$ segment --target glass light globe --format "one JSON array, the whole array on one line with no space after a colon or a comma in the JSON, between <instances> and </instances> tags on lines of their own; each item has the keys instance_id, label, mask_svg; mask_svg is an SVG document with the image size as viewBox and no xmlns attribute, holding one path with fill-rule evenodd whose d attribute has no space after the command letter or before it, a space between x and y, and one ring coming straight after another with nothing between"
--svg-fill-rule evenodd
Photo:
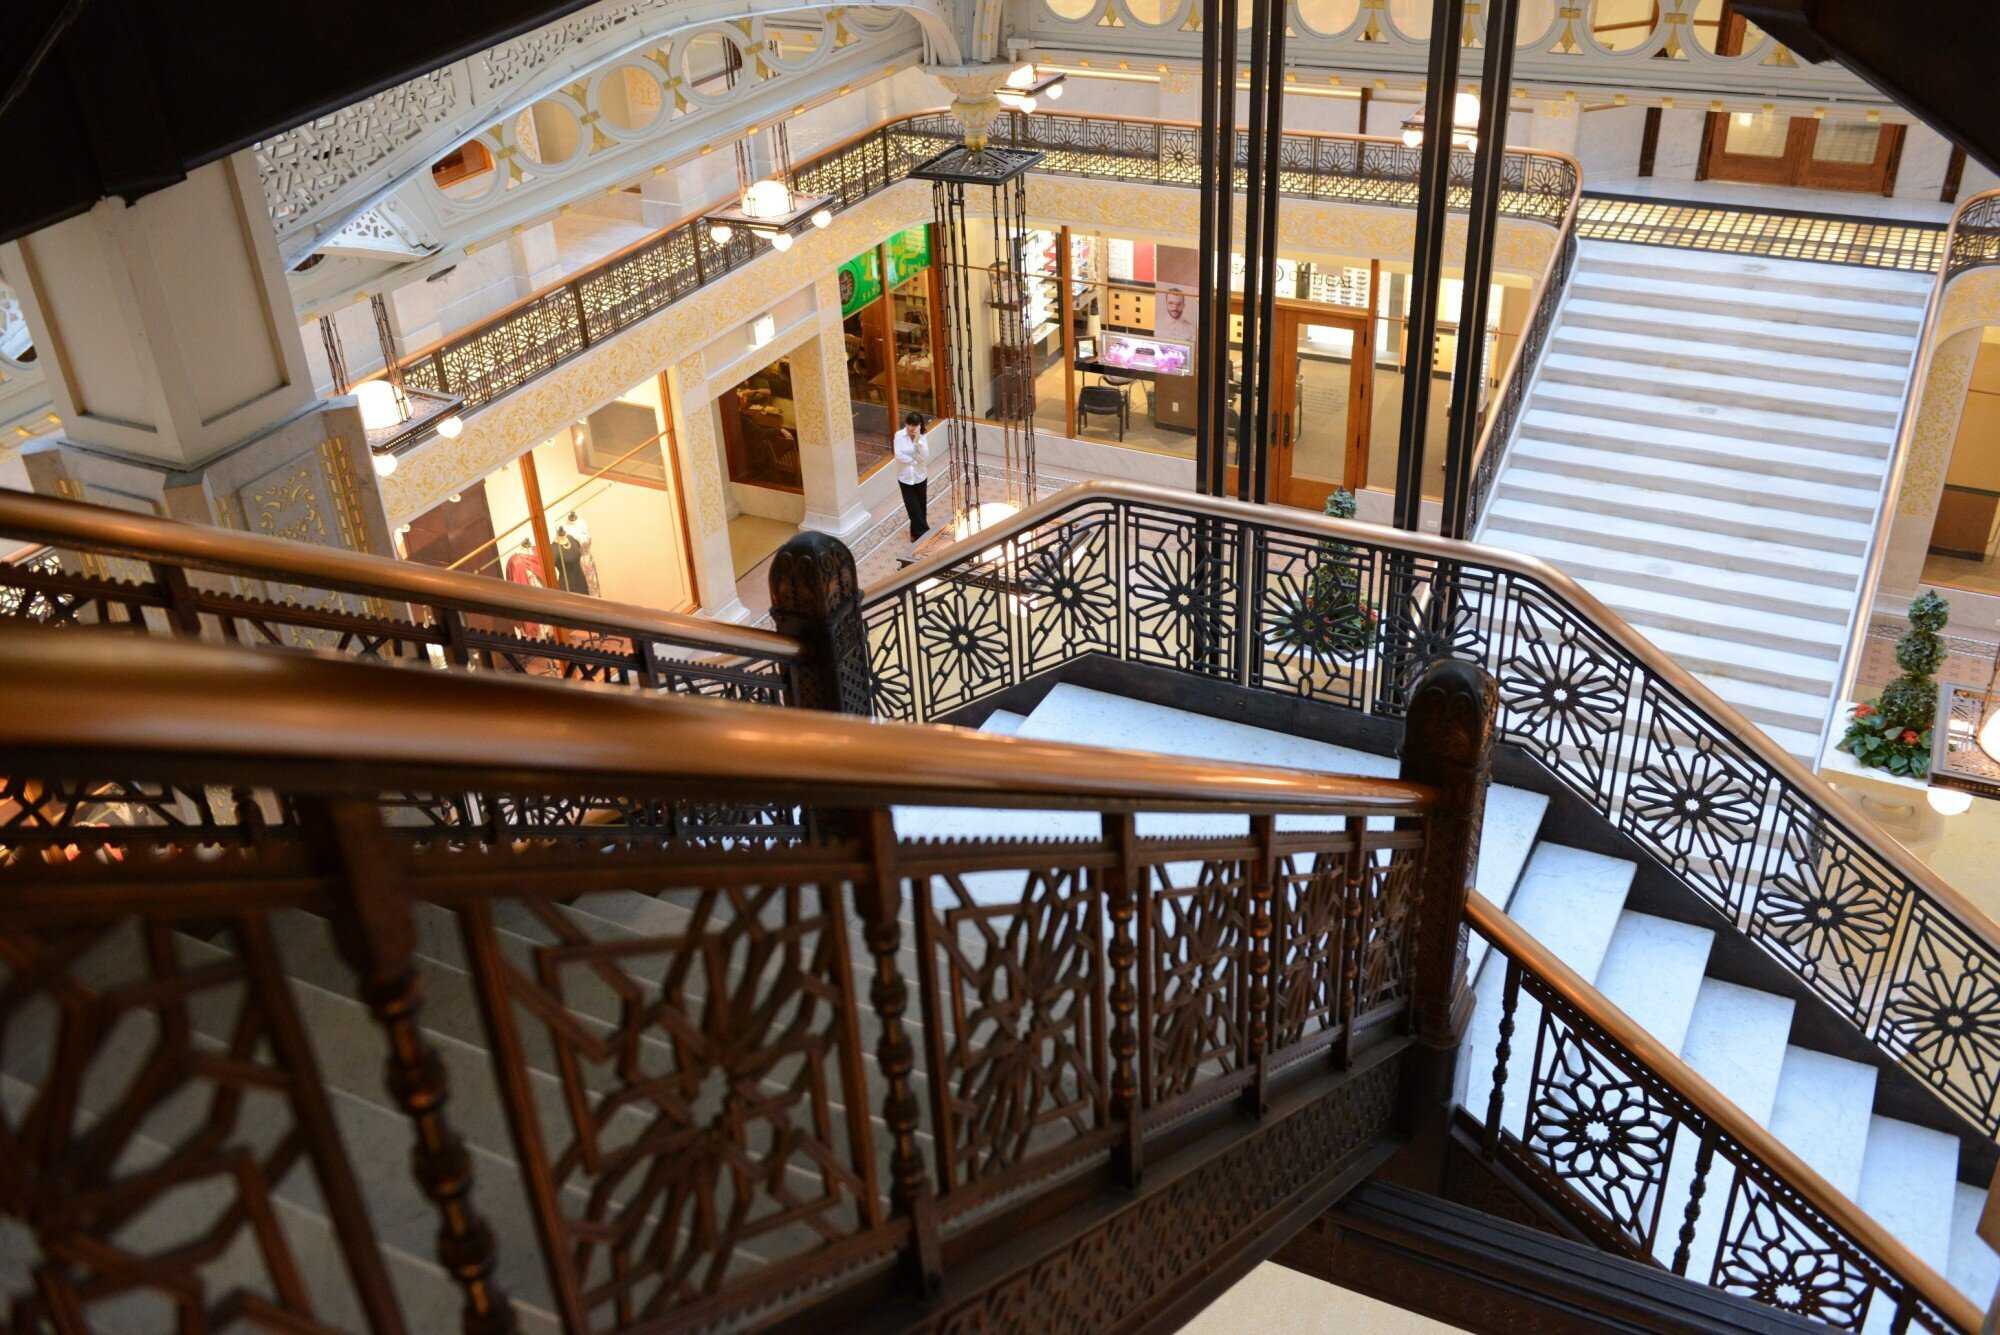
<instances>
[{"instance_id":1,"label":"glass light globe","mask_svg":"<svg viewBox=\"0 0 2000 1335\"><path fill-rule=\"evenodd\" d=\"M1037 108L1037 100L1031 96L1020 100L1019 109L1026 114L1032 114Z\"/></svg>"},{"instance_id":2,"label":"glass light globe","mask_svg":"<svg viewBox=\"0 0 2000 1335\"><path fill-rule=\"evenodd\" d=\"M754 218L768 218L781 217L791 212L793 208L791 190L783 183L773 178L756 182L745 191L742 202L743 212Z\"/></svg>"},{"instance_id":3,"label":"glass light globe","mask_svg":"<svg viewBox=\"0 0 2000 1335\"><path fill-rule=\"evenodd\" d=\"M1927 800L1932 809L1939 814L1947 816L1961 814L1970 809L1973 799L1971 794L1962 790L1932 786L1927 789Z\"/></svg>"},{"instance_id":4,"label":"glass light globe","mask_svg":"<svg viewBox=\"0 0 2000 1335\"><path fill-rule=\"evenodd\" d=\"M1476 128L1479 118L1480 110L1478 98L1471 93L1461 92L1455 95L1453 106L1453 122L1455 127Z\"/></svg>"},{"instance_id":5,"label":"glass light globe","mask_svg":"<svg viewBox=\"0 0 2000 1335\"><path fill-rule=\"evenodd\" d=\"M397 457L391 453L379 453L372 456L375 470L379 476L386 479L395 473L398 465Z\"/></svg>"},{"instance_id":6,"label":"glass light globe","mask_svg":"<svg viewBox=\"0 0 2000 1335\"><path fill-rule=\"evenodd\" d=\"M405 421L394 387L385 380L371 380L356 386L354 391L365 430L374 431L393 428Z\"/></svg>"},{"instance_id":7,"label":"glass light globe","mask_svg":"<svg viewBox=\"0 0 2000 1335\"><path fill-rule=\"evenodd\" d=\"M1412 149L1420 147L1423 141L1423 129L1419 126L1406 126L1402 132L1402 141L1405 146Z\"/></svg>"},{"instance_id":8,"label":"glass light globe","mask_svg":"<svg viewBox=\"0 0 2000 1335\"><path fill-rule=\"evenodd\" d=\"M733 238L733 228L723 224L712 224L710 231L711 240L718 245L725 245Z\"/></svg>"},{"instance_id":9,"label":"glass light globe","mask_svg":"<svg viewBox=\"0 0 2000 1335\"><path fill-rule=\"evenodd\" d=\"M461 417L455 413L446 417L437 424L437 430L439 435L446 439L456 439L462 434L464 424Z\"/></svg>"},{"instance_id":10,"label":"glass light globe","mask_svg":"<svg viewBox=\"0 0 2000 1335\"><path fill-rule=\"evenodd\" d=\"M1986 753L1988 757L2000 760L2000 710L1989 710L1985 719L1981 725L1975 739L1980 750Z\"/></svg>"},{"instance_id":11,"label":"glass light globe","mask_svg":"<svg viewBox=\"0 0 2000 1335\"><path fill-rule=\"evenodd\" d=\"M780 232L771 236L771 244L774 249L780 252L788 251L793 246L793 237L788 233Z\"/></svg>"},{"instance_id":12,"label":"glass light globe","mask_svg":"<svg viewBox=\"0 0 2000 1335\"><path fill-rule=\"evenodd\" d=\"M1014 88L1028 88L1035 82L1035 66L1031 63L1024 63L1013 71L1008 77L1007 86Z\"/></svg>"},{"instance_id":13,"label":"glass light globe","mask_svg":"<svg viewBox=\"0 0 2000 1335\"><path fill-rule=\"evenodd\" d=\"M831 225L833 218L831 210L827 208L821 208L813 213L811 217L812 224L817 228L825 228Z\"/></svg>"}]
</instances>

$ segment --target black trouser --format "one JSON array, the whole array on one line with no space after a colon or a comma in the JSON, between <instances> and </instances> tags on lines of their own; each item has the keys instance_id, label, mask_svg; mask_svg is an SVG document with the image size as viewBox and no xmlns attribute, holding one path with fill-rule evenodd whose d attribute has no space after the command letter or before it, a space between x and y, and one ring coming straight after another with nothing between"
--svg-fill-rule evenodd
<instances>
[{"instance_id":1,"label":"black trouser","mask_svg":"<svg viewBox=\"0 0 2000 1335\"><path fill-rule=\"evenodd\" d=\"M909 522L910 538L914 542L928 530L927 513L927 480L914 483L899 482Z\"/></svg>"}]
</instances>

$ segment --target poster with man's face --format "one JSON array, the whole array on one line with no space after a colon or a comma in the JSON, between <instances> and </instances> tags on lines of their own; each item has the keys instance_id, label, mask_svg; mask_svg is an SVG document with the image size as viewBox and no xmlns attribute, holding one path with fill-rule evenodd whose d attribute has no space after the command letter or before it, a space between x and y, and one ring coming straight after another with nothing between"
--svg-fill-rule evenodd
<instances>
[{"instance_id":1,"label":"poster with man's face","mask_svg":"<svg viewBox=\"0 0 2000 1335\"><path fill-rule=\"evenodd\" d=\"M1162 245L1156 248L1155 335L1160 338L1192 344L1196 337L1199 279L1198 252L1191 248Z\"/></svg>"}]
</instances>

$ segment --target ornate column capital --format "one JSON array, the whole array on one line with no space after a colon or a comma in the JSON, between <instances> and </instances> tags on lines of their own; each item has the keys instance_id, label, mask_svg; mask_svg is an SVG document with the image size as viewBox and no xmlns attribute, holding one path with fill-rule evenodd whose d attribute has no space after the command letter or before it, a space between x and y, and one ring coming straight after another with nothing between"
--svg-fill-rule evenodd
<instances>
[{"instance_id":1,"label":"ornate column capital","mask_svg":"<svg viewBox=\"0 0 2000 1335\"><path fill-rule=\"evenodd\" d=\"M991 125L1003 109L996 96L1019 67L1021 62L998 62L994 63L926 67L926 72L939 79L954 96L951 111L964 127L966 145L975 150L983 149L987 143Z\"/></svg>"}]
</instances>

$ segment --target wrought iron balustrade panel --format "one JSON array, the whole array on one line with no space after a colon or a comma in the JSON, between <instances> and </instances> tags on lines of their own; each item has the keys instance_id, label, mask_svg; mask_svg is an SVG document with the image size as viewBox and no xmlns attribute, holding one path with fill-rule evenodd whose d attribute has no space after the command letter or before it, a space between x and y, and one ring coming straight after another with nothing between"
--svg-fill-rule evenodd
<instances>
[{"instance_id":1,"label":"wrought iron balustrade panel","mask_svg":"<svg viewBox=\"0 0 2000 1335\"><path fill-rule=\"evenodd\" d=\"M1275 508L1250 521L1160 502L1090 497L937 572L918 590L898 587L864 607L871 630L873 710L880 717L929 722L1092 654L1173 669L1385 717L1400 717L1407 687L1431 662L1446 656L1482 665L1499 683L1499 735L1523 750L1898 1062L1982 1135L2000 1134L2000 957L1989 941L1871 850L1870 835L1741 741L1738 722L1710 712L1553 587L1507 568L1405 553L1385 531L1360 527L1338 539L1288 526ZM1064 549L1082 525L1114 560L1085 559L1068 621L1053 615L1046 576L1030 591L988 566ZM1114 636L1104 622L1114 605L1121 624ZM929 657L949 640L946 662Z\"/></svg>"},{"instance_id":2,"label":"wrought iron balustrade panel","mask_svg":"<svg viewBox=\"0 0 2000 1335\"><path fill-rule=\"evenodd\" d=\"M611 1331L662 1322L750 1324L797 1315L860 1284L887 1283L926 1227L955 1237L1103 1164L1156 1127L1242 1093L1266 1054L1274 1067L1339 1069L1329 1047L1403 993L1414 923L1392 900L1422 860L1425 818L1371 832L1359 807L1275 832L1273 816L1212 815L1189 833L1113 840L1109 818L1083 812L1077 838L864 839L868 813L689 797L482 787L455 796L384 789L369 799L149 780L0 781L0 880L13 895L0 944L0 1019L26 1100L0 1119L0 1207L40 1249L33 1284L4 1297L24 1330L141 1310L146 1328L256 1320L314 1332L372 1327L355 1305L396 1308L383 1257L422 1238L462 1288L468 1329L509 1330L495 1276L546 1272L546 1302L570 1330ZM355 1135L387 1113L411 1118L416 1157ZM436 1033L491 1050L496 1104L461 1055L438 1052ZM364 1121L334 1117L331 1086L377 1105ZM389 1080L369 1061L378 1025L388 1040ZM520 1188L493 1179L495 1155L514 1160ZM426 988L464 999L425 1011ZM419 1192L438 1209L411 1219Z\"/></svg>"}]
</instances>

